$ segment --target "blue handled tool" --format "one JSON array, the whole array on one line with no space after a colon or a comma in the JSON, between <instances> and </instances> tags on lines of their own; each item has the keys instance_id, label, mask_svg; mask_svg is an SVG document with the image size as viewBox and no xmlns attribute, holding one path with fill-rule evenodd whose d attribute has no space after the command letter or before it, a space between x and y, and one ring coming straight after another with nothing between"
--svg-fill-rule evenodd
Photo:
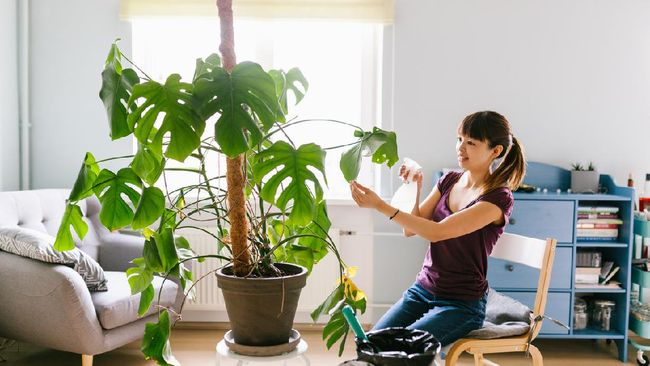
<instances>
[{"instance_id":1,"label":"blue handled tool","mask_svg":"<svg viewBox=\"0 0 650 366\"><path fill-rule=\"evenodd\" d=\"M350 326L354 332L357 338L368 341L368 339L359 322L355 315L354 311L349 305L345 305L342 309L342 313Z\"/></svg>"}]
</instances>

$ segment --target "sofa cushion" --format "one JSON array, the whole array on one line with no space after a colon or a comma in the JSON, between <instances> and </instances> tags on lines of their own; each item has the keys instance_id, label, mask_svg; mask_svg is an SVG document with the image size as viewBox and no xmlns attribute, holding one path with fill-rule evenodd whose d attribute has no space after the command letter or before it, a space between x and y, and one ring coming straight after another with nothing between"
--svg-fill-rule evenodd
<instances>
[{"instance_id":1,"label":"sofa cushion","mask_svg":"<svg viewBox=\"0 0 650 366\"><path fill-rule=\"evenodd\" d=\"M131 323L138 319L138 311L140 299L140 294L132 295L128 280L125 272L106 271L105 273L111 285L107 292L95 293L90 294L99 320L102 327L107 330ZM160 301L160 306L170 307L173 305L177 294L178 286L171 280L165 281ZM144 316L154 314L157 310L158 298L158 294L163 282L162 278L158 276L154 276L153 285L155 292L154 299L150 308Z\"/></svg>"},{"instance_id":2,"label":"sofa cushion","mask_svg":"<svg viewBox=\"0 0 650 366\"><path fill-rule=\"evenodd\" d=\"M0 250L6 251L14 254L48 263L62 264L70 267L80 274L90 291L107 291L107 280L101 267L93 258L76 248L68 251L60 252L53 248L55 238L39 231L20 227L5 227L0 229Z\"/></svg>"}]
</instances>

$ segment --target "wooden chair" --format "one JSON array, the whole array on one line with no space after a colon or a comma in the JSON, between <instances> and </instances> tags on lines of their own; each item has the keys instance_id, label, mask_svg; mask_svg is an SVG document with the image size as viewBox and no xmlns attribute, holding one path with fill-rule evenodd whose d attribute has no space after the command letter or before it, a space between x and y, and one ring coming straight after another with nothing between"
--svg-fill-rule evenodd
<instances>
[{"instance_id":1,"label":"wooden chair","mask_svg":"<svg viewBox=\"0 0 650 366\"><path fill-rule=\"evenodd\" d=\"M483 354L514 352L530 352L534 366L543 366L543 359L541 353L531 342L536 338L542 326L542 321L545 309L555 252L556 243L555 239L540 240L514 234L504 233L498 241L490 257L492 257L518 263L541 269L534 307L531 314L531 326L529 331L525 334L517 336L493 339L477 339L465 338L457 340L450 348L445 360L445 366L454 366L463 352L467 352L474 355L475 365L479 366L483 365Z\"/></svg>"}]
</instances>

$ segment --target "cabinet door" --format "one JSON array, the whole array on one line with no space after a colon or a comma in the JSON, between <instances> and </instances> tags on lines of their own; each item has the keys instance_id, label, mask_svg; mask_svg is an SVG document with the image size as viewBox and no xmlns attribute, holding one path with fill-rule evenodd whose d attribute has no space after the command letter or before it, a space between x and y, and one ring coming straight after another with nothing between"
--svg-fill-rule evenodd
<instances>
[{"instance_id":1,"label":"cabinet door","mask_svg":"<svg viewBox=\"0 0 650 366\"><path fill-rule=\"evenodd\" d=\"M487 274L490 287L502 289L507 288L513 289L520 288L525 288L532 289L537 288L540 273L539 269L534 268L521 264L490 257L488 259L488 270ZM557 289L571 289L572 262L572 253L573 249L570 247L557 247L551 277L550 288Z\"/></svg>"},{"instance_id":2,"label":"cabinet door","mask_svg":"<svg viewBox=\"0 0 650 366\"><path fill-rule=\"evenodd\" d=\"M570 326L569 318L570 308L570 293L549 292L546 305L545 314L550 317ZM534 306L536 292L501 292L504 294L518 301L532 309ZM547 319L542 322L544 323L539 334L547 334L551 335L564 334L568 334L568 330Z\"/></svg>"},{"instance_id":3,"label":"cabinet door","mask_svg":"<svg viewBox=\"0 0 650 366\"><path fill-rule=\"evenodd\" d=\"M574 201L556 201L516 200L513 209L510 219L510 224L506 227L506 231L512 233L541 239L554 238L560 243L572 243L574 230Z\"/></svg>"}]
</instances>

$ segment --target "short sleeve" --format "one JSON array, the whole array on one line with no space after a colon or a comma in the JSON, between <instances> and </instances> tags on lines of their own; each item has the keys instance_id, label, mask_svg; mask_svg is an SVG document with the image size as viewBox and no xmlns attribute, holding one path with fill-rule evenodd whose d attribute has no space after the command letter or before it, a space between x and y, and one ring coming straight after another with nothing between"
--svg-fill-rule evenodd
<instances>
[{"instance_id":1,"label":"short sleeve","mask_svg":"<svg viewBox=\"0 0 650 366\"><path fill-rule=\"evenodd\" d=\"M504 226L509 222L509 218L512 212L512 209L514 205L514 198L510 189L503 187L491 191L479 197L478 202L482 201L489 202L495 205L501 209L503 213L504 221Z\"/></svg>"},{"instance_id":2,"label":"short sleeve","mask_svg":"<svg viewBox=\"0 0 650 366\"><path fill-rule=\"evenodd\" d=\"M448 172L438 179L437 183L437 187L438 191L442 194L448 190L449 186L455 182L458 175L459 175L463 174L455 171L450 171Z\"/></svg>"}]
</instances>

